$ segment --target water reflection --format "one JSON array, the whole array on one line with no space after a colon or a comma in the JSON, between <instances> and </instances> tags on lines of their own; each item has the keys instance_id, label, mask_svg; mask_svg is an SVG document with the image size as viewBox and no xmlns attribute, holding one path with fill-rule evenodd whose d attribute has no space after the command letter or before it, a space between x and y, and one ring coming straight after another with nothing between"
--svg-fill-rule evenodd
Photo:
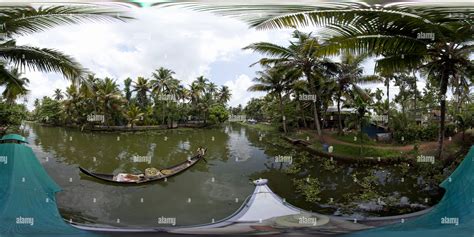
<instances>
[{"instance_id":1,"label":"water reflection","mask_svg":"<svg viewBox=\"0 0 474 237\"><path fill-rule=\"evenodd\" d=\"M157 219L162 216L176 218L178 225L185 225L206 223L226 217L242 205L242 201L253 191L253 185L249 184L249 179L266 178L270 180L270 187L289 202L304 209L331 214L341 212L341 207L335 204L343 204L350 207L347 213L353 211L353 201L364 194L361 186L353 182L354 175L360 179L373 175L378 180L374 191L382 196L406 197L413 203L422 203L427 197L432 202L436 202L437 192L432 189L421 191L419 187L424 184L419 178L402 175L397 167L376 167L339 163L332 163L327 160L307 154L283 141L278 134L258 130L236 124L225 125L221 127L195 130L187 129L134 133L83 133L77 130L54 127L46 127L27 122L25 129L28 141L50 175L64 189L57 196L58 205L63 216L78 222L93 222L104 225L125 226L158 226ZM140 172L149 167L163 168L182 162L196 151L199 146L209 148L206 157L207 162L200 162L188 170L163 182L156 182L148 185L134 186L112 185L81 174L78 169L79 166L98 172L108 173L127 172ZM294 180L309 176L318 178L322 187L321 202L307 202L301 194L296 191ZM274 162L276 156L291 156L294 164ZM133 156L150 157L150 162L134 162ZM299 165L299 172L289 172ZM404 181L400 182L400 177L405 177Z\"/></svg>"}]
</instances>

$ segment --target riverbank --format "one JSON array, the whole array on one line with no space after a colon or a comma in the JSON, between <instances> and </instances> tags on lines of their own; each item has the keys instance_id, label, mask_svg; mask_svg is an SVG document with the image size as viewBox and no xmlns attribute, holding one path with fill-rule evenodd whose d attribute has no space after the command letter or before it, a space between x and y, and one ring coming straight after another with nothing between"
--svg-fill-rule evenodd
<instances>
[{"instance_id":1,"label":"riverbank","mask_svg":"<svg viewBox=\"0 0 474 237\"><path fill-rule=\"evenodd\" d=\"M298 130L285 134L278 132L276 128L270 124L265 124L259 123L255 124L241 123L243 125L263 131L272 131L280 134L282 139L315 155L344 161L376 163L398 163L403 162L416 163L419 156L435 156L438 143L438 141L420 142L410 145L404 145L402 146L394 144L381 143L365 138L361 143L355 135L339 135L326 129L320 137L315 130ZM444 160L451 160L452 154L462 149L462 147L468 145L469 139L472 139L472 132L466 132L465 141L462 140L462 134L459 133L452 137L448 138L444 141L444 152L443 154Z\"/></svg>"},{"instance_id":2,"label":"riverbank","mask_svg":"<svg viewBox=\"0 0 474 237\"><path fill-rule=\"evenodd\" d=\"M162 130L166 130L182 128L204 128L212 125L200 123L194 123L176 124L175 126L161 125L156 125L136 126L138 125L132 126L117 126L95 125L91 126L81 125L59 125L43 123L35 121L26 121L29 123L33 123L48 127L59 127L75 129L86 132L136 132L145 131Z\"/></svg>"}]
</instances>

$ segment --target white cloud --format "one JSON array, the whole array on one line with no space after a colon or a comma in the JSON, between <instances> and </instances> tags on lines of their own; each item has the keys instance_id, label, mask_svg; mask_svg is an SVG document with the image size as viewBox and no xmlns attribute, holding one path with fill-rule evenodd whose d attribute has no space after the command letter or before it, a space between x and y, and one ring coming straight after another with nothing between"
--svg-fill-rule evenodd
<instances>
[{"instance_id":1,"label":"white cloud","mask_svg":"<svg viewBox=\"0 0 474 237\"><path fill-rule=\"evenodd\" d=\"M259 97L265 94L266 93L258 92L251 92L247 91L247 90L250 86L254 84L248 75L242 74L238 76L233 80L225 82L224 85L228 86L232 93L232 97L229 102L229 105L234 107L240 105L245 106L249 100L253 97Z\"/></svg>"},{"instance_id":2,"label":"white cloud","mask_svg":"<svg viewBox=\"0 0 474 237\"><path fill-rule=\"evenodd\" d=\"M36 34L17 38L17 44L58 49L72 56L84 66L101 78L107 76L117 79L120 84L127 77L135 78L139 76L149 77L156 68L163 66L175 71L177 77L187 84L200 75L208 76L211 70L221 70L217 68L211 68L211 64L218 61L237 61L249 52L241 49L252 42L265 41L286 41L289 36L288 31L258 31L251 29L245 24L237 20L213 15L209 13L195 12L187 10L170 8L163 9L143 8L133 9L131 13L137 19L128 22L94 23L61 26ZM56 87L64 89L68 82L56 74L45 74L34 72L27 72L26 76L31 79L30 88L32 92L30 98L30 106L34 99L47 95L51 95ZM242 94L239 87L232 91L232 103L245 104L245 97L236 97ZM225 83L224 78L209 78L214 82L221 85Z\"/></svg>"}]
</instances>

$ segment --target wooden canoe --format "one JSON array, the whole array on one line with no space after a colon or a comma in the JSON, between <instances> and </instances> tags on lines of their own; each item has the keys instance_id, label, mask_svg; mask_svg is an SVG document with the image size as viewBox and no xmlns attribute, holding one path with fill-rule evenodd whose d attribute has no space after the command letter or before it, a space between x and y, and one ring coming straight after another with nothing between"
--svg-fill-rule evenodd
<instances>
[{"instance_id":1,"label":"wooden canoe","mask_svg":"<svg viewBox=\"0 0 474 237\"><path fill-rule=\"evenodd\" d=\"M178 174L190 168L204 158L204 156L198 154L193 157L189 160L187 160L181 163L165 169L159 170L162 171L166 170L165 174L162 173L156 176L150 177L144 177L141 179L134 181L118 181L114 179L115 175L111 174L96 173L87 170L79 166L80 171L85 174L92 177L105 181L114 183L125 184L141 184L156 181L163 180L170 177Z\"/></svg>"}]
</instances>

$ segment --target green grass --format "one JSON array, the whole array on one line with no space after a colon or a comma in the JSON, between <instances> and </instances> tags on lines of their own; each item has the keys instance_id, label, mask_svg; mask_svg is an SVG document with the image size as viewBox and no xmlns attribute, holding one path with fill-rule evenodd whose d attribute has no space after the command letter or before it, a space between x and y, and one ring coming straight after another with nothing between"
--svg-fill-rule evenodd
<instances>
[{"instance_id":1,"label":"green grass","mask_svg":"<svg viewBox=\"0 0 474 237\"><path fill-rule=\"evenodd\" d=\"M380 158L389 157L397 157L401 155L401 152L393 150L385 149L379 149L371 147L362 147L361 152L360 154L360 148L359 146L340 144L334 144L333 147L333 154L337 155L353 157L382 157ZM320 151L324 151L323 150L322 144L318 143L314 143L316 144L311 145L311 148L316 149Z\"/></svg>"},{"instance_id":2,"label":"green grass","mask_svg":"<svg viewBox=\"0 0 474 237\"><path fill-rule=\"evenodd\" d=\"M334 134L332 136L337 139L348 143L359 144L361 138L360 138L358 134L353 133L349 133L344 135ZM363 144L368 145L377 145L377 142L376 142L365 136L363 138ZM354 141L354 137L356 136L357 137L357 141Z\"/></svg>"},{"instance_id":3,"label":"green grass","mask_svg":"<svg viewBox=\"0 0 474 237\"><path fill-rule=\"evenodd\" d=\"M399 157L402 153L399 151L388 149L380 149L373 147L362 147L360 154L359 141L354 142L353 138L355 134L339 135L334 134L333 136L337 139L352 144L331 144L333 147L333 154L338 155L352 157L382 157ZM317 138L312 131L301 131L297 132L289 133L288 137L295 139L299 139L310 142L312 144L308 147L321 151L323 151L323 147L321 142ZM265 124L257 124L253 125L249 124L245 124L246 126L258 128L260 129L276 131L275 127ZM376 142L369 139L365 139L363 145L377 145Z\"/></svg>"}]
</instances>

